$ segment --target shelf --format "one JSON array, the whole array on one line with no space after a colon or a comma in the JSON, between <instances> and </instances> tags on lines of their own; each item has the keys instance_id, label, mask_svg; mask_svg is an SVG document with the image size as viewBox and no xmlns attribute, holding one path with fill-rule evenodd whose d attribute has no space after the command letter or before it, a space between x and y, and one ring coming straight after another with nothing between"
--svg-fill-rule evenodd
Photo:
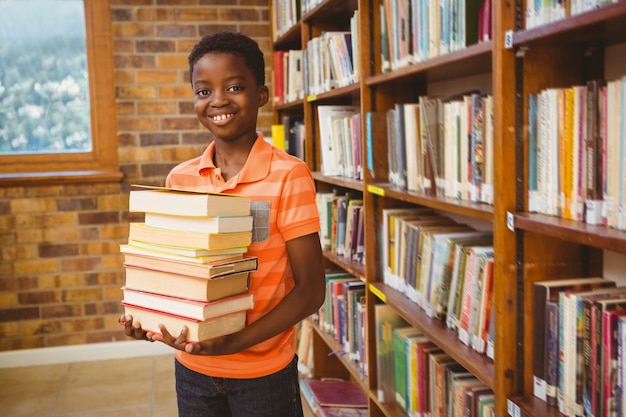
<instances>
[{"instance_id":1,"label":"shelf","mask_svg":"<svg viewBox=\"0 0 626 417\"><path fill-rule=\"evenodd\" d=\"M324 250L323 253L324 257L351 274L359 278L363 281L365 280L365 265L351 260L343 256L339 256L335 254L330 251Z\"/></svg>"},{"instance_id":2,"label":"shelf","mask_svg":"<svg viewBox=\"0 0 626 417\"><path fill-rule=\"evenodd\" d=\"M598 226L588 225L583 222L576 221L545 215L529 213L515 214L515 228L521 230L538 233L598 248L626 254L626 232L617 230L609 227L600 225Z\"/></svg>"},{"instance_id":3,"label":"shelf","mask_svg":"<svg viewBox=\"0 0 626 417\"><path fill-rule=\"evenodd\" d=\"M274 105L274 111L297 111L302 112L302 108L304 101L305 100L301 99L278 105Z\"/></svg>"},{"instance_id":4,"label":"shelf","mask_svg":"<svg viewBox=\"0 0 626 417\"><path fill-rule=\"evenodd\" d=\"M337 358L342 362L343 366L347 369L351 376L360 386L363 391L369 393L369 390L367 386L367 377L359 368L355 362L345 359L341 353L344 352L342 344L335 340L333 336L321 329L316 323L312 322L312 327L319 336L323 339L325 344L329 347L331 354L336 354Z\"/></svg>"},{"instance_id":5,"label":"shelf","mask_svg":"<svg viewBox=\"0 0 626 417\"><path fill-rule=\"evenodd\" d=\"M364 188L363 181L349 178L345 177L333 176L326 176L319 172L313 172L313 178L318 181L328 184L335 185L340 187L362 192Z\"/></svg>"},{"instance_id":6,"label":"shelf","mask_svg":"<svg viewBox=\"0 0 626 417\"><path fill-rule=\"evenodd\" d=\"M583 44L587 43L591 45L599 43L609 45L626 41L626 1L617 3L536 27L528 30L514 32L513 38L513 47L540 45L564 47L573 44Z\"/></svg>"},{"instance_id":7,"label":"shelf","mask_svg":"<svg viewBox=\"0 0 626 417\"><path fill-rule=\"evenodd\" d=\"M379 74L369 77L365 81L365 85L372 86L395 82L408 79L424 82L440 81L464 76L488 73L492 71L492 54L493 42L489 41L470 46L464 49L430 59L423 62L415 63L388 73Z\"/></svg>"},{"instance_id":8,"label":"shelf","mask_svg":"<svg viewBox=\"0 0 626 417\"><path fill-rule=\"evenodd\" d=\"M344 87L336 88L330 90L316 95L310 95L305 98L309 102L314 102L317 104L322 104L326 102L330 102L335 100L338 98L348 97L352 99L353 98L358 98L360 90L360 87L358 83L354 83Z\"/></svg>"},{"instance_id":9,"label":"shelf","mask_svg":"<svg viewBox=\"0 0 626 417\"><path fill-rule=\"evenodd\" d=\"M384 296L386 304L391 306L412 326L418 329L439 346L454 359L490 388L494 389L494 365L492 360L485 355L479 353L462 343L458 338L457 333L447 327L443 321L428 317L425 311L403 294L379 282L370 284Z\"/></svg>"},{"instance_id":10,"label":"shelf","mask_svg":"<svg viewBox=\"0 0 626 417\"><path fill-rule=\"evenodd\" d=\"M359 5L357 0L345 0L341 1L323 0L319 5L302 16L301 20L309 24L322 24L330 20L344 19L347 22Z\"/></svg>"},{"instance_id":11,"label":"shelf","mask_svg":"<svg viewBox=\"0 0 626 417\"><path fill-rule=\"evenodd\" d=\"M493 221L493 206L487 204L472 202L449 198L427 195L423 193L411 192L398 189L387 183L368 184L368 192L381 196L393 198L401 201L424 206L470 217L482 220Z\"/></svg>"},{"instance_id":12,"label":"shelf","mask_svg":"<svg viewBox=\"0 0 626 417\"><path fill-rule=\"evenodd\" d=\"M301 22L299 21L283 34L276 39L273 44L273 50L286 50L293 49L297 50L301 49Z\"/></svg>"},{"instance_id":13,"label":"shelf","mask_svg":"<svg viewBox=\"0 0 626 417\"><path fill-rule=\"evenodd\" d=\"M517 407L519 409L512 412L511 415L516 416L531 417L535 417L539 416L544 417L566 417L560 413L557 407L550 406L546 402L534 397L512 397L507 400L512 404L509 404L509 408L513 408Z\"/></svg>"}]
</instances>

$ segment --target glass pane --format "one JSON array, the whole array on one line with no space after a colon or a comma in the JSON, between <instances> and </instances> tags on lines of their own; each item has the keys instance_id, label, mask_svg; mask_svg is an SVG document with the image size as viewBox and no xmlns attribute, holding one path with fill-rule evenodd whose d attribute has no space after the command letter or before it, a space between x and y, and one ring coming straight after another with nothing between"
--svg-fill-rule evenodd
<instances>
[{"instance_id":1,"label":"glass pane","mask_svg":"<svg viewBox=\"0 0 626 417\"><path fill-rule=\"evenodd\" d=\"M90 128L89 89L86 49L85 20L83 0L0 0L0 155L41 154L53 153L92 152Z\"/></svg>"}]
</instances>

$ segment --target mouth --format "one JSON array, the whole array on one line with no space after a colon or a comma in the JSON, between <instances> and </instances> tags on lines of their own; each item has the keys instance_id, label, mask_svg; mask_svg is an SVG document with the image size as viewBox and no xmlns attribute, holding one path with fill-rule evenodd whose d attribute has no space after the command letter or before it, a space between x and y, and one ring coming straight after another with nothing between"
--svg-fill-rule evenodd
<instances>
[{"instance_id":1,"label":"mouth","mask_svg":"<svg viewBox=\"0 0 626 417\"><path fill-rule=\"evenodd\" d=\"M218 122L225 121L235 116L234 115L233 113L228 113L230 114L222 114L211 116L210 117L214 122Z\"/></svg>"}]
</instances>

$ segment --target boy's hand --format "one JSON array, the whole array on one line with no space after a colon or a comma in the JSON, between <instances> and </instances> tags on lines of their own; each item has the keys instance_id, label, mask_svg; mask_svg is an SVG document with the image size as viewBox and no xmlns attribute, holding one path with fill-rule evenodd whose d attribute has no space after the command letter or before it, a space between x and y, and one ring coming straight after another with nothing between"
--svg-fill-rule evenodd
<instances>
[{"instance_id":1,"label":"boy's hand","mask_svg":"<svg viewBox=\"0 0 626 417\"><path fill-rule=\"evenodd\" d=\"M124 326L125 334L137 340L142 340L155 341L149 336L148 332L142 330L141 323L133 321L133 317L130 315L122 315L119 319L119 323Z\"/></svg>"},{"instance_id":2,"label":"boy's hand","mask_svg":"<svg viewBox=\"0 0 626 417\"><path fill-rule=\"evenodd\" d=\"M233 350L232 339L228 336L222 336L198 342L190 342L186 340L188 330L185 326L183 330L177 337L170 334L164 326L160 326L161 334L148 332L148 336L151 340L162 342L178 350L184 351L190 354L201 355L208 355L215 356L236 353L236 350Z\"/></svg>"}]
</instances>

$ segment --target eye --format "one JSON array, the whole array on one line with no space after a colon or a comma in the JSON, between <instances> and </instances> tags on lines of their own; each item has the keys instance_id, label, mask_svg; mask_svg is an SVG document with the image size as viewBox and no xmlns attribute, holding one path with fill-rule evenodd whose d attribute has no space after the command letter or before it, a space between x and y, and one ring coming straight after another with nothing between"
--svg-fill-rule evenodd
<instances>
[{"instance_id":1,"label":"eye","mask_svg":"<svg viewBox=\"0 0 626 417\"><path fill-rule=\"evenodd\" d=\"M244 90L243 89L243 86L237 85L233 85L228 88L227 91L231 91L235 92Z\"/></svg>"},{"instance_id":2,"label":"eye","mask_svg":"<svg viewBox=\"0 0 626 417\"><path fill-rule=\"evenodd\" d=\"M201 89L197 91L196 90L196 95L199 96L208 96L210 92L209 91L208 89Z\"/></svg>"}]
</instances>

